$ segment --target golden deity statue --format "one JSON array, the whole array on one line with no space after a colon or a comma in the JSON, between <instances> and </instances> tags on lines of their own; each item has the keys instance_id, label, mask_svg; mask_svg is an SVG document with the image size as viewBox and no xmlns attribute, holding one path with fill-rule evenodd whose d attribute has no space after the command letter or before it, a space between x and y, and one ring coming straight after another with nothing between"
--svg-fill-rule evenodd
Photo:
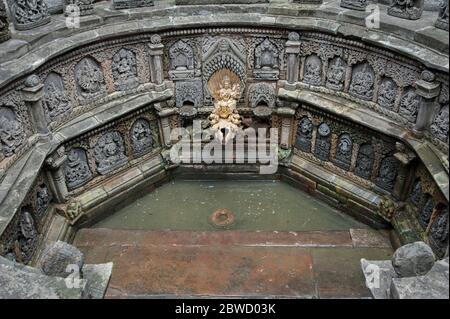
<instances>
[{"instance_id":1,"label":"golden deity statue","mask_svg":"<svg viewBox=\"0 0 450 319\"><path fill-rule=\"evenodd\" d=\"M211 79L209 83L209 88L214 100L215 109L209 117L209 121L217 139L222 143L226 143L235 137L237 131L241 124L240 116L237 111L237 103L240 98L241 94L240 80L238 76L229 70L224 69L216 73Z\"/></svg>"}]
</instances>

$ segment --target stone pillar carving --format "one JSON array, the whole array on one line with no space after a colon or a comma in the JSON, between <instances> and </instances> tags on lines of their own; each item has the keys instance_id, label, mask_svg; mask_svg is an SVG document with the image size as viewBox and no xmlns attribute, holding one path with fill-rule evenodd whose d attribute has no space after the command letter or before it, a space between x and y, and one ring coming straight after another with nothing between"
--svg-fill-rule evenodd
<instances>
[{"instance_id":1,"label":"stone pillar carving","mask_svg":"<svg viewBox=\"0 0 450 319\"><path fill-rule=\"evenodd\" d=\"M49 136L50 132L47 125L47 120L43 106L42 100L43 94L43 90L44 86L40 80L38 76L33 74L28 77L25 81L25 86L22 91L23 100L27 105L31 112L36 132L43 138L47 138Z\"/></svg>"},{"instance_id":2,"label":"stone pillar carving","mask_svg":"<svg viewBox=\"0 0 450 319\"><path fill-rule=\"evenodd\" d=\"M6 8L3 2L3 0L0 0L0 43L4 42L10 39L9 22L8 16L7 15Z\"/></svg>"},{"instance_id":3,"label":"stone pillar carving","mask_svg":"<svg viewBox=\"0 0 450 319\"><path fill-rule=\"evenodd\" d=\"M162 59L164 46L161 42L161 37L158 35L153 35L151 38L150 44L148 45L149 49L150 59L150 64L151 82L159 85L163 83L164 79L163 74L163 64Z\"/></svg>"},{"instance_id":4,"label":"stone pillar carving","mask_svg":"<svg viewBox=\"0 0 450 319\"><path fill-rule=\"evenodd\" d=\"M61 147L48 158L47 157L46 163L48 170L47 172L48 176L49 185L52 191L55 196L55 201L60 204L65 202L68 196L68 189L65 180L64 170L63 168L67 158L64 147Z\"/></svg>"},{"instance_id":5,"label":"stone pillar carving","mask_svg":"<svg viewBox=\"0 0 450 319\"><path fill-rule=\"evenodd\" d=\"M94 13L94 9L93 4L94 0L64 0L64 8L65 14L66 16L70 14L77 13L73 11L74 7L78 7L79 11L79 15L82 16L90 15Z\"/></svg>"},{"instance_id":6,"label":"stone pillar carving","mask_svg":"<svg viewBox=\"0 0 450 319\"><path fill-rule=\"evenodd\" d=\"M449 31L449 1L447 0L442 0L440 7L439 15L437 20L435 24L436 27L444 30Z\"/></svg>"},{"instance_id":7,"label":"stone pillar carving","mask_svg":"<svg viewBox=\"0 0 450 319\"><path fill-rule=\"evenodd\" d=\"M287 78L289 84L294 84L299 81L300 63L300 56L299 58L300 50L300 34L293 32L289 34L287 44L286 42L287 65Z\"/></svg>"},{"instance_id":8,"label":"stone pillar carving","mask_svg":"<svg viewBox=\"0 0 450 319\"><path fill-rule=\"evenodd\" d=\"M406 148L404 144L400 143L396 143L397 152L393 156L400 162L400 166L392 194L394 198L400 201L404 201L408 195L409 186L412 181L414 172L411 164L416 157L415 153Z\"/></svg>"},{"instance_id":9,"label":"stone pillar carving","mask_svg":"<svg viewBox=\"0 0 450 319\"><path fill-rule=\"evenodd\" d=\"M416 81L416 91L417 95L421 97L420 104L416 121L413 131L416 137L422 137L424 132L427 128L430 123L437 97L439 96L440 90L440 86L439 82L435 81L435 75L429 71L423 71L420 80Z\"/></svg>"},{"instance_id":10,"label":"stone pillar carving","mask_svg":"<svg viewBox=\"0 0 450 319\"><path fill-rule=\"evenodd\" d=\"M177 113L177 108L172 107L168 108L164 108L159 102L158 104L155 104L155 108L158 112L159 119L162 132L163 143L166 147L170 147L172 145L171 136L171 132L170 117L175 114Z\"/></svg>"},{"instance_id":11,"label":"stone pillar carving","mask_svg":"<svg viewBox=\"0 0 450 319\"><path fill-rule=\"evenodd\" d=\"M113 8L117 10L124 9L153 6L155 1L151 0L113 0L112 3Z\"/></svg>"},{"instance_id":12,"label":"stone pillar carving","mask_svg":"<svg viewBox=\"0 0 450 319\"><path fill-rule=\"evenodd\" d=\"M8 0L8 3L10 10L11 17L15 27L15 29L20 31L32 29L43 25L49 23L51 19L48 10L47 6L44 0L27 1L23 0Z\"/></svg>"},{"instance_id":13,"label":"stone pillar carving","mask_svg":"<svg viewBox=\"0 0 450 319\"><path fill-rule=\"evenodd\" d=\"M424 4L424 0L393 0L391 5L387 11L388 15L389 15L405 19L416 20L422 16Z\"/></svg>"},{"instance_id":14,"label":"stone pillar carving","mask_svg":"<svg viewBox=\"0 0 450 319\"><path fill-rule=\"evenodd\" d=\"M355 10L361 11L365 11L369 1L367 0L341 0L340 5L342 7Z\"/></svg>"},{"instance_id":15,"label":"stone pillar carving","mask_svg":"<svg viewBox=\"0 0 450 319\"><path fill-rule=\"evenodd\" d=\"M299 105L295 103L289 105L285 102L281 102L281 107L277 107L277 115L279 115L281 119L280 147L285 150L291 148L292 140L293 140L292 136L293 128L292 126L294 122L295 110Z\"/></svg>"}]
</instances>

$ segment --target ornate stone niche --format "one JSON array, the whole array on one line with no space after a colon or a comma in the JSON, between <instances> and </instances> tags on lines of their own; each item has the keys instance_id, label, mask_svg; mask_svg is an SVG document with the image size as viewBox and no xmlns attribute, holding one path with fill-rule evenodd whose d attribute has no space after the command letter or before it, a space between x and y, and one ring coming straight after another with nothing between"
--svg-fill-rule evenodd
<instances>
[{"instance_id":1,"label":"ornate stone niche","mask_svg":"<svg viewBox=\"0 0 450 319\"><path fill-rule=\"evenodd\" d=\"M345 170L349 170L351 165L353 147L353 143L352 139L350 135L346 133L345 133L339 136L334 163L339 167L340 167Z\"/></svg>"},{"instance_id":2,"label":"ornate stone niche","mask_svg":"<svg viewBox=\"0 0 450 319\"><path fill-rule=\"evenodd\" d=\"M129 90L135 88L139 84L137 68L136 55L133 51L126 49L122 48L117 52L113 55L111 66L114 82L116 90L120 91L125 90Z\"/></svg>"},{"instance_id":3,"label":"ornate stone niche","mask_svg":"<svg viewBox=\"0 0 450 319\"><path fill-rule=\"evenodd\" d=\"M93 175L89 167L86 151L81 148L72 148L67 154L67 159L64 168L64 172L65 176L66 184L69 190L72 190L79 187L84 185L92 179Z\"/></svg>"},{"instance_id":4,"label":"ornate stone niche","mask_svg":"<svg viewBox=\"0 0 450 319\"><path fill-rule=\"evenodd\" d=\"M383 189L389 192L393 190L398 173L399 169L399 162L395 157L391 156L387 156L382 159L377 178L376 179L376 184Z\"/></svg>"},{"instance_id":5,"label":"ornate stone niche","mask_svg":"<svg viewBox=\"0 0 450 319\"><path fill-rule=\"evenodd\" d=\"M423 11L424 0L393 0L391 5L387 11L388 15L389 15L405 19L415 20L419 19L422 15Z\"/></svg>"},{"instance_id":6,"label":"ornate stone niche","mask_svg":"<svg viewBox=\"0 0 450 319\"><path fill-rule=\"evenodd\" d=\"M427 229L431 217L435 206L433 200L431 196L427 195L427 196L424 207L420 213L419 219L419 223L422 227L423 229Z\"/></svg>"},{"instance_id":7,"label":"ornate stone niche","mask_svg":"<svg viewBox=\"0 0 450 319\"><path fill-rule=\"evenodd\" d=\"M449 239L449 212L447 206L443 211L439 212L435 219L431 227L429 235L430 243L439 257L443 257L445 254L448 247Z\"/></svg>"},{"instance_id":8,"label":"ornate stone niche","mask_svg":"<svg viewBox=\"0 0 450 319\"><path fill-rule=\"evenodd\" d=\"M145 119L141 118L135 121L132 126L130 132L130 137L133 149L133 155L137 157L149 152L153 149L154 143L152 132L149 121Z\"/></svg>"},{"instance_id":9,"label":"ornate stone niche","mask_svg":"<svg viewBox=\"0 0 450 319\"><path fill-rule=\"evenodd\" d=\"M390 78L384 78L381 83L379 87L378 96L378 104L382 107L392 110L394 109L397 96L398 88L397 84Z\"/></svg>"},{"instance_id":10,"label":"ornate stone niche","mask_svg":"<svg viewBox=\"0 0 450 319\"><path fill-rule=\"evenodd\" d=\"M105 94L105 81L102 69L99 63L90 57L86 57L81 60L75 67L75 80L77 88L77 93L85 100L91 100L104 94Z\"/></svg>"},{"instance_id":11,"label":"ornate stone niche","mask_svg":"<svg viewBox=\"0 0 450 319\"><path fill-rule=\"evenodd\" d=\"M254 58L255 64L254 68L253 75L255 79L274 80L279 80L280 58L283 52L280 52L276 45L268 39L266 39L255 48Z\"/></svg>"},{"instance_id":12,"label":"ornate stone niche","mask_svg":"<svg viewBox=\"0 0 450 319\"><path fill-rule=\"evenodd\" d=\"M449 31L449 1L447 0L442 0L441 3L441 7L439 11L439 15L437 20L435 24L436 27L444 30Z\"/></svg>"},{"instance_id":13,"label":"ornate stone niche","mask_svg":"<svg viewBox=\"0 0 450 319\"><path fill-rule=\"evenodd\" d=\"M325 123L321 123L318 127L314 153L316 157L323 161L328 161L330 153L331 147L331 129L329 125Z\"/></svg>"},{"instance_id":14,"label":"ornate stone niche","mask_svg":"<svg viewBox=\"0 0 450 319\"><path fill-rule=\"evenodd\" d=\"M303 79L304 82L311 85L315 85L317 86L321 85L322 79L322 62L320 58L316 55L310 55L310 56L306 58L305 63Z\"/></svg>"},{"instance_id":15,"label":"ornate stone niche","mask_svg":"<svg viewBox=\"0 0 450 319\"><path fill-rule=\"evenodd\" d=\"M375 155L374 150L371 144L364 144L360 146L356 162L355 173L357 175L361 177L366 179L370 179L374 165L375 159Z\"/></svg>"},{"instance_id":16,"label":"ornate stone niche","mask_svg":"<svg viewBox=\"0 0 450 319\"><path fill-rule=\"evenodd\" d=\"M47 6L44 0L7 0L9 7L13 23L16 29L20 31L32 29L43 25L49 23L51 19L48 10Z\"/></svg>"},{"instance_id":17,"label":"ornate stone niche","mask_svg":"<svg viewBox=\"0 0 450 319\"><path fill-rule=\"evenodd\" d=\"M365 63L354 66L349 91L350 94L354 96L368 101L372 100L374 88L375 78L375 74L373 69L368 63Z\"/></svg>"},{"instance_id":18,"label":"ornate stone niche","mask_svg":"<svg viewBox=\"0 0 450 319\"><path fill-rule=\"evenodd\" d=\"M172 45L169 50L170 68L169 75L172 80L187 79L193 78L195 73L195 52L192 45L187 41L183 40L179 40Z\"/></svg>"},{"instance_id":19,"label":"ornate stone niche","mask_svg":"<svg viewBox=\"0 0 450 319\"><path fill-rule=\"evenodd\" d=\"M10 39L9 22L8 16L7 15L6 8L2 0L1 2L0 0L0 43L4 42Z\"/></svg>"},{"instance_id":20,"label":"ornate stone niche","mask_svg":"<svg viewBox=\"0 0 450 319\"><path fill-rule=\"evenodd\" d=\"M118 10L123 9L135 8L140 7L147 7L155 5L153 0L113 0L112 3L113 8Z\"/></svg>"},{"instance_id":21,"label":"ornate stone niche","mask_svg":"<svg viewBox=\"0 0 450 319\"><path fill-rule=\"evenodd\" d=\"M190 107L197 108L201 107L203 102L203 88L202 83L200 79L196 80L188 81L177 81L175 84L176 106L179 108L190 106Z\"/></svg>"},{"instance_id":22,"label":"ornate stone niche","mask_svg":"<svg viewBox=\"0 0 450 319\"><path fill-rule=\"evenodd\" d=\"M77 6L80 11L76 13L80 15L80 16L84 16L93 14L94 12L94 8L93 6L94 0L64 0L64 9L66 16L74 12L72 11L74 6Z\"/></svg>"},{"instance_id":23,"label":"ornate stone niche","mask_svg":"<svg viewBox=\"0 0 450 319\"><path fill-rule=\"evenodd\" d=\"M346 70L347 68L347 64L342 58L338 57L337 57L333 59L332 59L329 65L327 75L326 87L327 87L333 90L339 91L343 90L344 86Z\"/></svg>"},{"instance_id":24,"label":"ornate stone niche","mask_svg":"<svg viewBox=\"0 0 450 319\"><path fill-rule=\"evenodd\" d=\"M61 76L54 72L49 73L49 74L44 82L44 90L43 105L45 110L51 121L55 120L58 116L59 117L71 111L72 107L68 92L65 89L63 80Z\"/></svg>"},{"instance_id":25,"label":"ornate stone niche","mask_svg":"<svg viewBox=\"0 0 450 319\"><path fill-rule=\"evenodd\" d=\"M36 216L38 220L42 220L43 219L46 212L50 205L50 203L52 199L51 194L46 184L42 184L37 187L36 198Z\"/></svg>"},{"instance_id":26,"label":"ornate stone niche","mask_svg":"<svg viewBox=\"0 0 450 319\"><path fill-rule=\"evenodd\" d=\"M3 156L8 157L13 155L20 149L22 145L25 141L25 135L22 123L18 119L15 113L11 108L7 107L0 106L0 152Z\"/></svg>"},{"instance_id":27,"label":"ornate stone niche","mask_svg":"<svg viewBox=\"0 0 450 319\"><path fill-rule=\"evenodd\" d=\"M304 152L309 153L311 152L312 139L313 133L313 129L314 129L312 121L307 117L305 115L300 121L298 126L296 142L295 147Z\"/></svg>"},{"instance_id":28,"label":"ornate stone niche","mask_svg":"<svg viewBox=\"0 0 450 319\"><path fill-rule=\"evenodd\" d=\"M415 182L411 190L410 195L409 193L409 198L411 202L415 207L419 207L421 205L423 196L422 184L420 180L420 179L416 181Z\"/></svg>"},{"instance_id":29,"label":"ornate stone niche","mask_svg":"<svg viewBox=\"0 0 450 319\"><path fill-rule=\"evenodd\" d=\"M419 108L420 100L420 95L419 97L414 89L415 88L408 88L404 93L401 98L400 101L399 114L406 118L409 122L414 123L415 123L417 116Z\"/></svg>"},{"instance_id":30,"label":"ornate stone niche","mask_svg":"<svg viewBox=\"0 0 450 319\"><path fill-rule=\"evenodd\" d=\"M97 170L102 176L109 173L126 164L128 159L125 153L125 148L123 139L120 133L116 131L112 131L104 134L98 140L94 148L94 156L97 166Z\"/></svg>"},{"instance_id":31,"label":"ornate stone niche","mask_svg":"<svg viewBox=\"0 0 450 319\"><path fill-rule=\"evenodd\" d=\"M340 5L342 7L360 11L365 11L369 1L367 0L341 0Z\"/></svg>"},{"instance_id":32,"label":"ornate stone niche","mask_svg":"<svg viewBox=\"0 0 450 319\"><path fill-rule=\"evenodd\" d=\"M20 251L21 256L17 256L19 262L23 262L24 264L28 264L32 258L37 247L39 240L39 235L33 217L28 208L23 208L22 212L20 213L19 226L18 244Z\"/></svg>"},{"instance_id":33,"label":"ornate stone niche","mask_svg":"<svg viewBox=\"0 0 450 319\"><path fill-rule=\"evenodd\" d=\"M253 113L258 117L264 118L271 115L276 103L276 91L274 86L268 83L258 83L252 84L249 88L249 92L248 96L249 106L253 109Z\"/></svg>"}]
</instances>

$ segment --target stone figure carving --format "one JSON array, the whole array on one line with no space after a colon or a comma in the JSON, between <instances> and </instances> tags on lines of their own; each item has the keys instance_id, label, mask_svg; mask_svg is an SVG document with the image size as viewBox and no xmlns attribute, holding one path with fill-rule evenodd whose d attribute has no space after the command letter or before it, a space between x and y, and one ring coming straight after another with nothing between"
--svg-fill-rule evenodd
<instances>
[{"instance_id":1,"label":"stone figure carving","mask_svg":"<svg viewBox=\"0 0 450 319\"><path fill-rule=\"evenodd\" d=\"M121 49L113 56L111 65L113 76L117 90L127 90L135 88L138 84L138 79L136 58L135 53L130 50L125 49Z\"/></svg>"},{"instance_id":2,"label":"stone figure carving","mask_svg":"<svg viewBox=\"0 0 450 319\"><path fill-rule=\"evenodd\" d=\"M8 16L7 15L6 8L3 2L4 1L0 1L0 43L4 42L10 39L9 22Z\"/></svg>"},{"instance_id":3,"label":"stone figure carving","mask_svg":"<svg viewBox=\"0 0 450 319\"><path fill-rule=\"evenodd\" d=\"M85 184L92 179L92 173L89 167L87 160L87 156L85 150L81 148L73 148L67 153L67 158L64 169L65 177L67 186L70 191Z\"/></svg>"},{"instance_id":4,"label":"stone figure carving","mask_svg":"<svg viewBox=\"0 0 450 319\"><path fill-rule=\"evenodd\" d=\"M435 221L431 227L430 234L431 240L437 247L443 249L440 255L444 255L449 239L449 212L447 207L438 215Z\"/></svg>"},{"instance_id":5,"label":"stone figure carving","mask_svg":"<svg viewBox=\"0 0 450 319\"><path fill-rule=\"evenodd\" d=\"M397 159L392 156L386 156L382 161L379 170L378 176L376 180L376 184L380 187L388 191L392 191L394 187L397 175L398 175L399 164Z\"/></svg>"},{"instance_id":6,"label":"stone figure carving","mask_svg":"<svg viewBox=\"0 0 450 319\"><path fill-rule=\"evenodd\" d=\"M307 117L305 117L300 120L297 132L296 147L302 151L305 152L310 153L311 151L311 143L313 131L313 124L311 120Z\"/></svg>"},{"instance_id":7,"label":"stone figure carving","mask_svg":"<svg viewBox=\"0 0 450 319\"><path fill-rule=\"evenodd\" d=\"M250 86L249 89L248 99L251 107L253 108L257 107L263 103L268 107L272 108L275 107L276 99L276 93L275 89L272 85L265 83L257 83Z\"/></svg>"},{"instance_id":8,"label":"stone figure carving","mask_svg":"<svg viewBox=\"0 0 450 319\"><path fill-rule=\"evenodd\" d=\"M25 139L25 134L23 128L21 124L18 120L16 116L14 111L9 108L5 107L0 107L0 151L4 156L9 157L15 154L17 150L21 147Z\"/></svg>"},{"instance_id":9,"label":"stone figure carving","mask_svg":"<svg viewBox=\"0 0 450 319\"><path fill-rule=\"evenodd\" d=\"M409 121L413 123L415 123L419 107L420 102L420 98L412 88L410 88L405 92L401 98L400 103L399 114L403 116Z\"/></svg>"},{"instance_id":10,"label":"stone figure carving","mask_svg":"<svg viewBox=\"0 0 450 319\"><path fill-rule=\"evenodd\" d=\"M439 16L435 24L436 27L444 30L449 31L449 1L447 0L442 0L440 4Z\"/></svg>"},{"instance_id":11,"label":"stone figure carving","mask_svg":"<svg viewBox=\"0 0 450 319\"><path fill-rule=\"evenodd\" d=\"M363 144L359 149L355 170L355 174L363 178L368 179L371 177L374 164L374 156L375 158L374 151L372 145L368 144Z\"/></svg>"},{"instance_id":12,"label":"stone figure carving","mask_svg":"<svg viewBox=\"0 0 450 319\"><path fill-rule=\"evenodd\" d=\"M326 123L322 123L318 128L315 149L314 154L320 159L324 161L327 161L329 157L331 145L331 129Z\"/></svg>"},{"instance_id":13,"label":"stone figure carving","mask_svg":"<svg viewBox=\"0 0 450 319\"><path fill-rule=\"evenodd\" d=\"M279 50L276 45L272 43L269 39L265 39L264 41L255 48L255 55L254 78L259 79L276 80L279 76L279 70L280 64L279 62L280 58L280 54Z\"/></svg>"},{"instance_id":14,"label":"stone figure carving","mask_svg":"<svg viewBox=\"0 0 450 319\"><path fill-rule=\"evenodd\" d=\"M420 205L421 203L422 198L423 194L422 187L420 180L419 180L414 183L414 184L410 194L410 199L411 201L416 207Z\"/></svg>"},{"instance_id":15,"label":"stone figure carving","mask_svg":"<svg viewBox=\"0 0 450 319\"><path fill-rule=\"evenodd\" d=\"M84 58L76 65L75 70L75 77L77 85L78 91L83 98L92 98L98 96L104 92L104 77L101 68L93 59L89 58Z\"/></svg>"},{"instance_id":16,"label":"stone figure carving","mask_svg":"<svg viewBox=\"0 0 450 319\"><path fill-rule=\"evenodd\" d=\"M394 108L398 88L396 84L392 79L388 78L387 78L382 81L379 88L378 101L379 105L385 108L392 109Z\"/></svg>"},{"instance_id":17,"label":"stone figure carving","mask_svg":"<svg viewBox=\"0 0 450 319\"><path fill-rule=\"evenodd\" d=\"M44 82L44 93L43 104L46 111L49 116L51 121L59 116L64 114L72 109L71 103L68 94L65 90L63 81L61 77L57 74L53 72L49 74Z\"/></svg>"},{"instance_id":18,"label":"stone figure carving","mask_svg":"<svg viewBox=\"0 0 450 319\"><path fill-rule=\"evenodd\" d=\"M38 233L36 229L34 220L31 214L27 210L23 210L20 216L19 227L19 236L18 240L21 254L21 261L25 264L29 263L33 255L37 245L38 241Z\"/></svg>"},{"instance_id":19,"label":"stone figure carving","mask_svg":"<svg viewBox=\"0 0 450 319\"><path fill-rule=\"evenodd\" d=\"M39 186L37 191L36 198L36 215L38 219L39 220L43 218L46 211L49 206L51 200L51 196L48 187L44 184L40 186Z\"/></svg>"},{"instance_id":20,"label":"stone figure carving","mask_svg":"<svg viewBox=\"0 0 450 319\"><path fill-rule=\"evenodd\" d=\"M393 0L391 5L387 11L388 15L389 15L405 19L416 20L422 17L424 0Z\"/></svg>"},{"instance_id":21,"label":"stone figure carving","mask_svg":"<svg viewBox=\"0 0 450 319\"><path fill-rule=\"evenodd\" d=\"M368 4L368 0L341 0L340 5L342 7L360 11L365 11L366 8Z\"/></svg>"},{"instance_id":22,"label":"stone figure carving","mask_svg":"<svg viewBox=\"0 0 450 319\"><path fill-rule=\"evenodd\" d=\"M69 15L74 13L73 10L75 6L78 7L78 11L76 13L80 15L80 16L84 16L89 15L94 13L94 9L93 6L94 0L64 0L65 2L65 15Z\"/></svg>"},{"instance_id":23,"label":"stone figure carving","mask_svg":"<svg viewBox=\"0 0 450 319\"><path fill-rule=\"evenodd\" d=\"M114 132L109 132L100 137L96 144L94 148L94 156L96 161L97 167L98 172L103 175L108 173L122 166L127 163L127 158L125 154L125 149L123 139L120 133L116 131L112 131Z\"/></svg>"},{"instance_id":24,"label":"stone figure carving","mask_svg":"<svg viewBox=\"0 0 450 319\"><path fill-rule=\"evenodd\" d=\"M240 81L237 75L228 70L224 69L216 73L209 82L209 86L215 100L214 104L215 106L213 113L209 117L209 122L217 140L221 143L227 143L234 138L241 124L241 120L236 107L241 94Z\"/></svg>"},{"instance_id":25,"label":"stone figure carving","mask_svg":"<svg viewBox=\"0 0 450 319\"><path fill-rule=\"evenodd\" d=\"M116 9L125 9L141 7L146 7L155 5L153 0L113 0L113 8Z\"/></svg>"},{"instance_id":26,"label":"stone figure carving","mask_svg":"<svg viewBox=\"0 0 450 319\"><path fill-rule=\"evenodd\" d=\"M203 101L203 88L201 80L195 80L193 81L178 81L175 83L176 91L176 105L179 109L184 106L188 103L192 105L193 107L197 108L201 106Z\"/></svg>"},{"instance_id":27,"label":"stone figure carving","mask_svg":"<svg viewBox=\"0 0 450 319\"><path fill-rule=\"evenodd\" d=\"M342 134L339 138L338 143L335 160L335 164L345 170L349 170L350 168L352 158L353 142L349 134Z\"/></svg>"},{"instance_id":28,"label":"stone figure carving","mask_svg":"<svg viewBox=\"0 0 450 319\"><path fill-rule=\"evenodd\" d=\"M353 73L349 91L352 95L365 100L371 100L373 95L373 91L375 76L373 69L369 64L366 63L361 65L356 66Z\"/></svg>"},{"instance_id":29,"label":"stone figure carving","mask_svg":"<svg viewBox=\"0 0 450 319\"><path fill-rule=\"evenodd\" d=\"M170 69L169 74L172 79L180 79L193 78L194 76L195 63L194 54L194 50L192 46L188 42L183 40L179 40L172 45L169 50L170 65Z\"/></svg>"},{"instance_id":30,"label":"stone figure carving","mask_svg":"<svg viewBox=\"0 0 450 319\"><path fill-rule=\"evenodd\" d=\"M347 65L345 61L342 58L338 57L331 61L328 69L326 86L331 89L339 91L343 89Z\"/></svg>"},{"instance_id":31,"label":"stone figure carving","mask_svg":"<svg viewBox=\"0 0 450 319\"><path fill-rule=\"evenodd\" d=\"M44 0L8 0L8 2L11 14L12 20L16 29L21 31L23 30L27 30L38 27L50 22L50 17L47 6Z\"/></svg>"},{"instance_id":32,"label":"stone figure carving","mask_svg":"<svg viewBox=\"0 0 450 319\"><path fill-rule=\"evenodd\" d=\"M434 209L434 205L433 201L431 197L429 197L426 202L420 214L419 221L420 225L425 229L427 228L432 214Z\"/></svg>"},{"instance_id":33,"label":"stone figure carving","mask_svg":"<svg viewBox=\"0 0 450 319\"><path fill-rule=\"evenodd\" d=\"M136 120L131 129L131 140L133 147L133 152L135 156L139 156L144 154L149 151L153 148L153 141L152 132L150 127L150 123L145 119Z\"/></svg>"},{"instance_id":34,"label":"stone figure carving","mask_svg":"<svg viewBox=\"0 0 450 319\"><path fill-rule=\"evenodd\" d=\"M304 82L313 85L319 85L321 84L322 76L322 62L318 56L316 55L311 55L306 59L305 63L304 78Z\"/></svg>"},{"instance_id":35,"label":"stone figure carving","mask_svg":"<svg viewBox=\"0 0 450 319\"><path fill-rule=\"evenodd\" d=\"M435 137L444 142L448 142L449 136L449 105L443 105L439 110L435 116L430 128L431 132Z\"/></svg>"}]
</instances>

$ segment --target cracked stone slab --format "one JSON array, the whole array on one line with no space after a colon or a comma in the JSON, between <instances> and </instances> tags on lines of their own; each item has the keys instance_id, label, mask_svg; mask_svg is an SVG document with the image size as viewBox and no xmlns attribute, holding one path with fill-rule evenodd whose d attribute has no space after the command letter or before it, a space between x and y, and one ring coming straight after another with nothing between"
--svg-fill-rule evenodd
<instances>
[{"instance_id":1,"label":"cracked stone slab","mask_svg":"<svg viewBox=\"0 0 450 319\"><path fill-rule=\"evenodd\" d=\"M83 275L83 279L88 280L88 288L89 294L92 299L103 299L107 290L112 273L113 263L109 262L104 264L87 264L83 266L82 271Z\"/></svg>"},{"instance_id":2,"label":"cracked stone slab","mask_svg":"<svg viewBox=\"0 0 450 319\"><path fill-rule=\"evenodd\" d=\"M369 229L350 229L350 233L354 247L363 247L386 248L392 248L391 243L389 237L385 234L381 233L380 231Z\"/></svg>"}]
</instances>

